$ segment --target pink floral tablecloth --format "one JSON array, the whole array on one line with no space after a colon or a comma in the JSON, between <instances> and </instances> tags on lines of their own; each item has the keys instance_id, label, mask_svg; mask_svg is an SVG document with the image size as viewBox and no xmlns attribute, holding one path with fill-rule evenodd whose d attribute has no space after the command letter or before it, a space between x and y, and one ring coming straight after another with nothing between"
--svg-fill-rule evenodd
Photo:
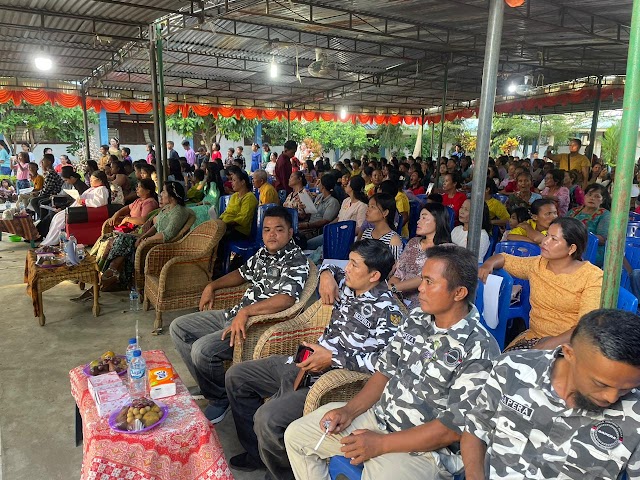
<instances>
[{"instance_id":1,"label":"pink floral tablecloth","mask_svg":"<svg viewBox=\"0 0 640 480\"><path fill-rule=\"evenodd\" d=\"M108 425L108 417L99 417L94 401L88 390L87 378L82 371L83 365L70 370L71 391L83 419L83 459L81 479L85 480L186 480L233 479L216 432L192 399L182 381L177 379L177 395L160 400L170 408L167 420L160 426L144 434L123 434L111 430ZM153 350L142 353L149 369L171 365L163 351Z\"/></svg>"}]
</instances>

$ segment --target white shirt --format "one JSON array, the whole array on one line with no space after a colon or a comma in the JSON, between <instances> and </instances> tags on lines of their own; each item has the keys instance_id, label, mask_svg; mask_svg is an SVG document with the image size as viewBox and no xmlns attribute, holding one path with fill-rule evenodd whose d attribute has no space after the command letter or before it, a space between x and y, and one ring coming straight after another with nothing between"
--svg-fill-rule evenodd
<instances>
[{"instance_id":1,"label":"white shirt","mask_svg":"<svg viewBox=\"0 0 640 480\"><path fill-rule=\"evenodd\" d=\"M462 225L460 225L455 227L451 233L451 238L453 243L464 248L467 248L467 243L468 231L465 231ZM486 231L482 228L481 233L479 255L479 263L482 263L490 245L490 240L488 235Z\"/></svg>"},{"instance_id":2,"label":"white shirt","mask_svg":"<svg viewBox=\"0 0 640 480\"><path fill-rule=\"evenodd\" d=\"M108 188L103 186L97 187L92 187L86 190L80 197L80 199L85 200L85 206L94 208L101 207L107 205L110 193Z\"/></svg>"}]
</instances>

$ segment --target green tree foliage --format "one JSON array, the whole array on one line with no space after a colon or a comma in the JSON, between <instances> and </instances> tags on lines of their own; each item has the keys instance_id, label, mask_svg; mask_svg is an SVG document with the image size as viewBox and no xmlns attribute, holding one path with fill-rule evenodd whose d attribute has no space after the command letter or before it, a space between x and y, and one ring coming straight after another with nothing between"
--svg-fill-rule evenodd
<instances>
[{"instance_id":1,"label":"green tree foliage","mask_svg":"<svg viewBox=\"0 0 640 480\"><path fill-rule=\"evenodd\" d=\"M539 116L524 115L518 116L512 116L496 115L493 120L492 133L492 145L491 150L494 154L498 153L500 145L504 144L507 138L515 138L519 140L520 144L530 144L540 137L551 139L553 136L553 143L560 145L564 144L572 137L576 130L579 123L584 120L583 116L577 115L548 115L542 117L542 124Z\"/></svg>"},{"instance_id":2,"label":"green tree foliage","mask_svg":"<svg viewBox=\"0 0 640 480\"><path fill-rule=\"evenodd\" d=\"M199 116L192 112L185 118L178 112L167 117L167 128L176 131L185 138L194 138L194 145L199 145L202 140L208 146L215 142L219 142L223 136L233 141L239 141L247 137L253 137L255 128L257 124L257 120L251 120L231 118L226 118L219 115L216 117L210 115L203 117Z\"/></svg>"},{"instance_id":3,"label":"green tree foliage","mask_svg":"<svg viewBox=\"0 0 640 480\"><path fill-rule=\"evenodd\" d=\"M279 120L274 120L270 121L262 121L262 131L272 145L283 145L287 140L287 124L286 120L281 121ZM307 137L307 131L305 127L306 123L304 125L302 122L294 120L290 122L290 133L291 139L298 142Z\"/></svg>"},{"instance_id":4,"label":"green tree foliage","mask_svg":"<svg viewBox=\"0 0 640 480\"><path fill-rule=\"evenodd\" d=\"M618 158L621 134L621 122L618 121L607 129L604 133L601 148L601 157L607 165L615 166Z\"/></svg>"},{"instance_id":5,"label":"green tree foliage","mask_svg":"<svg viewBox=\"0 0 640 480\"><path fill-rule=\"evenodd\" d=\"M29 142L33 150L44 139L54 140L71 145L66 149L68 153L73 154L81 148L84 143L84 132L82 111L80 107L68 108L48 103L38 106L29 105L24 102L17 106L10 102L0 106L0 131L5 137L15 152L17 144L25 141ZM88 111L88 119L90 124L98 123L98 115L92 111ZM92 134L91 128L88 134Z\"/></svg>"},{"instance_id":6,"label":"green tree foliage","mask_svg":"<svg viewBox=\"0 0 640 480\"><path fill-rule=\"evenodd\" d=\"M378 126L376 136L379 146L391 150L397 150L395 149L406 147L412 151L416 141L417 133L413 135L413 146L407 147L407 139L404 134L404 128L399 124L397 125L387 124Z\"/></svg>"},{"instance_id":7,"label":"green tree foliage","mask_svg":"<svg viewBox=\"0 0 640 480\"><path fill-rule=\"evenodd\" d=\"M320 143L324 154L331 150L351 151L352 155L356 155L371 148L375 143L375 139L368 138L366 129L360 124L337 122L319 121L310 122L290 121L290 136L293 141L300 142L306 138L310 138ZM287 121L268 121L263 123L263 132L270 140L273 145L283 145L286 140L287 126Z\"/></svg>"}]
</instances>

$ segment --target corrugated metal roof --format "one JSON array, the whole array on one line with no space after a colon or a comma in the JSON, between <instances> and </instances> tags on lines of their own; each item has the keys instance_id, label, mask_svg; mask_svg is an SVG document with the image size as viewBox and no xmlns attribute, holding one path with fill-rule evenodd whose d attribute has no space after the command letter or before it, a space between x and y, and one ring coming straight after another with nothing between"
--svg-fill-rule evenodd
<instances>
[{"instance_id":1,"label":"corrugated metal roof","mask_svg":"<svg viewBox=\"0 0 640 480\"><path fill-rule=\"evenodd\" d=\"M312 104L328 110L345 104L352 111L381 108L400 113L410 113L442 104L445 64L449 64L447 104L464 104L479 98L488 12L487 0L290 0L279 2L260 0L208 0L202 13L199 1L137 0L131 3L118 0L0 0L0 53L3 57L0 76L43 78L31 65L34 56L43 50L54 58L57 69L44 77L51 79L90 79L90 85L133 97L149 90L148 24L163 17L169 24L164 31L164 61L167 96L178 95L214 102L224 98L238 104L282 107L286 102L300 109ZM528 0L522 8L506 8L500 68L499 93L504 93L509 82L522 83L524 75L532 75L545 85L595 75L625 74L632 0ZM316 60L316 48L320 48L336 70L322 78L313 78L306 68ZM268 76L272 60L279 64L280 75L276 80Z\"/></svg>"}]
</instances>

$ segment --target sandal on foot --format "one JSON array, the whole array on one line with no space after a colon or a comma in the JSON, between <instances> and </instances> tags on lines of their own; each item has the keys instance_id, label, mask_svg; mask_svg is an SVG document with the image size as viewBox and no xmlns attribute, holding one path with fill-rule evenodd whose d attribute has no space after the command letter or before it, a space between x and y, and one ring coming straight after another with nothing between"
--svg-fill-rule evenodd
<instances>
[{"instance_id":1,"label":"sandal on foot","mask_svg":"<svg viewBox=\"0 0 640 480\"><path fill-rule=\"evenodd\" d=\"M160 327L153 330L152 330L151 334L155 336L158 336L163 334L163 327Z\"/></svg>"}]
</instances>

